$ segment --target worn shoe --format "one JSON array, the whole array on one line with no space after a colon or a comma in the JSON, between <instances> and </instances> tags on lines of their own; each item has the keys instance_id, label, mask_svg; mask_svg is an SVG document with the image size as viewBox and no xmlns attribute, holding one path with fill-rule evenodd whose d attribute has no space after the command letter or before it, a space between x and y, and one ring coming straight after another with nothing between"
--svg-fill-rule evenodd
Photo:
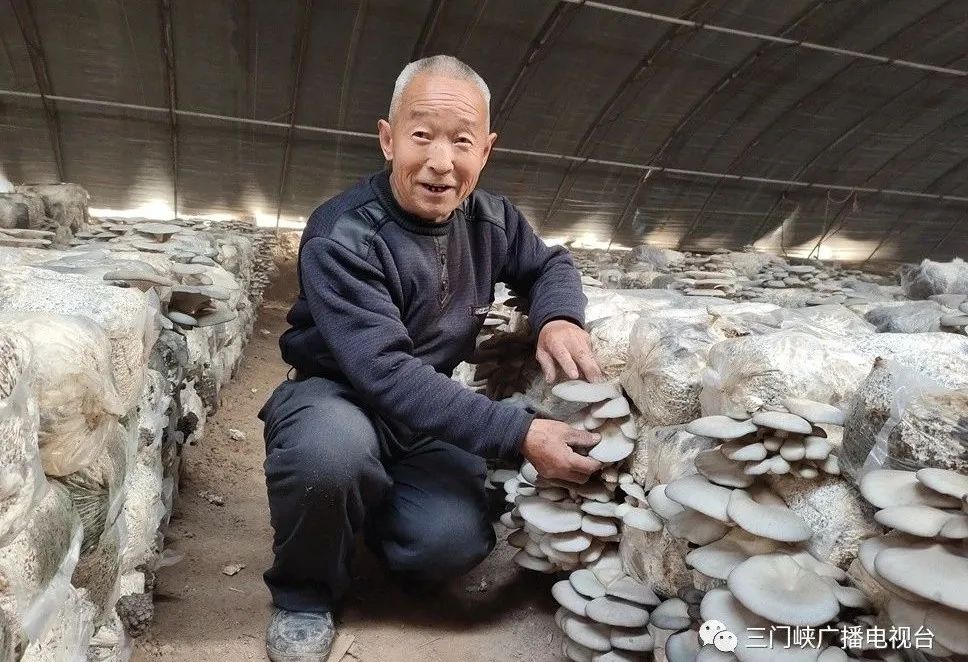
<instances>
[{"instance_id":1,"label":"worn shoe","mask_svg":"<svg viewBox=\"0 0 968 662\"><path fill-rule=\"evenodd\" d=\"M271 617L266 634L266 646L269 659L273 662L325 662L329 654L335 635L335 627L331 613L318 613L291 611L276 609Z\"/></svg>"}]
</instances>

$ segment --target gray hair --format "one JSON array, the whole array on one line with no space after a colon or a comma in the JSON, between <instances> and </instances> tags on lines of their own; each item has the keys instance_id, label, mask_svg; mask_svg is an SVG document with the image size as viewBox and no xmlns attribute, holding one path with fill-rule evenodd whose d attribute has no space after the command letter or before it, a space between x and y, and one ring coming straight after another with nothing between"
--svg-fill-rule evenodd
<instances>
[{"instance_id":1,"label":"gray hair","mask_svg":"<svg viewBox=\"0 0 968 662\"><path fill-rule=\"evenodd\" d=\"M484 99L487 113L486 118L489 127L490 91L485 81L473 68L455 57L447 55L435 55L412 62L405 66L396 79L390 105L388 118L392 120L398 109L404 90L418 74L424 73L450 77L459 80L469 81L478 87Z\"/></svg>"}]
</instances>

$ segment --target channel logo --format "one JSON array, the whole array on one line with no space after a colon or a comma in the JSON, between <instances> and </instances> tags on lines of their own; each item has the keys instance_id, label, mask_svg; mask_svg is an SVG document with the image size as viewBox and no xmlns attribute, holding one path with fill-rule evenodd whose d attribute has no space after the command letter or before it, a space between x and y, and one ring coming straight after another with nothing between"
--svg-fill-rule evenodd
<instances>
[{"instance_id":1,"label":"channel logo","mask_svg":"<svg viewBox=\"0 0 968 662\"><path fill-rule=\"evenodd\" d=\"M722 652L732 652L737 648L738 642L736 635L729 631L723 623L717 620L707 620L699 627L699 637L704 645L712 645L718 650Z\"/></svg>"}]
</instances>

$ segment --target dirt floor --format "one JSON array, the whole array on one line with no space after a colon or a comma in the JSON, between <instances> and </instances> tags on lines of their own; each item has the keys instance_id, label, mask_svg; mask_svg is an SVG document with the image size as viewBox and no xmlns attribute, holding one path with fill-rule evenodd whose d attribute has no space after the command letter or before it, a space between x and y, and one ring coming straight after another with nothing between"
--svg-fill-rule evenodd
<instances>
[{"instance_id":1,"label":"dirt floor","mask_svg":"<svg viewBox=\"0 0 968 662\"><path fill-rule=\"evenodd\" d=\"M196 446L185 449L180 492L167 539L168 548L184 556L180 562L159 571L153 626L136 644L133 661L234 662L238 660L264 660L264 628L270 612L269 595L260 577L271 558L271 536L262 467L264 456L262 425L255 415L274 387L284 378L286 368L279 356L277 338L285 328L286 303L265 303L235 379L223 390L221 409L209 419L205 436ZM503 541L509 531L496 523L500 540L494 553L477 569L432 599L407 597L385 579L372 558L362 551L354 572L356 583L340 618L341 644L350 644L345 655L330 660L377 662L432 661L559 661L560 639L552 620L555 606L549 592L553 578L521 570L509 560L513 550ZM244 566L235 575L224 574L232 564ZM244 439L234 441L228 430L242 431Z\"/></svg>"}]
</instances>

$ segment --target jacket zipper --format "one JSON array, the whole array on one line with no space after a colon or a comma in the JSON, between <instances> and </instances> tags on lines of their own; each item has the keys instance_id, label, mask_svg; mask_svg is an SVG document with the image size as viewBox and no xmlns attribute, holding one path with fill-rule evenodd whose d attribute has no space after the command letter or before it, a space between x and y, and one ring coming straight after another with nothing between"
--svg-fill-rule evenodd
<instances>
[{"instance_id":1,"label":"jacket zipper","mask_svg":"<svg viewBox=\"0 0 968 662\"><path fill-rule=\"evenodd\" d=\"M450 292L449 287L449 274L447 260L447 247L443 242L441 237L435 236L434 241L439 263L440 273L440 282L439 303L442 307L447 300Z\"/></svg>"}]
</instances>

